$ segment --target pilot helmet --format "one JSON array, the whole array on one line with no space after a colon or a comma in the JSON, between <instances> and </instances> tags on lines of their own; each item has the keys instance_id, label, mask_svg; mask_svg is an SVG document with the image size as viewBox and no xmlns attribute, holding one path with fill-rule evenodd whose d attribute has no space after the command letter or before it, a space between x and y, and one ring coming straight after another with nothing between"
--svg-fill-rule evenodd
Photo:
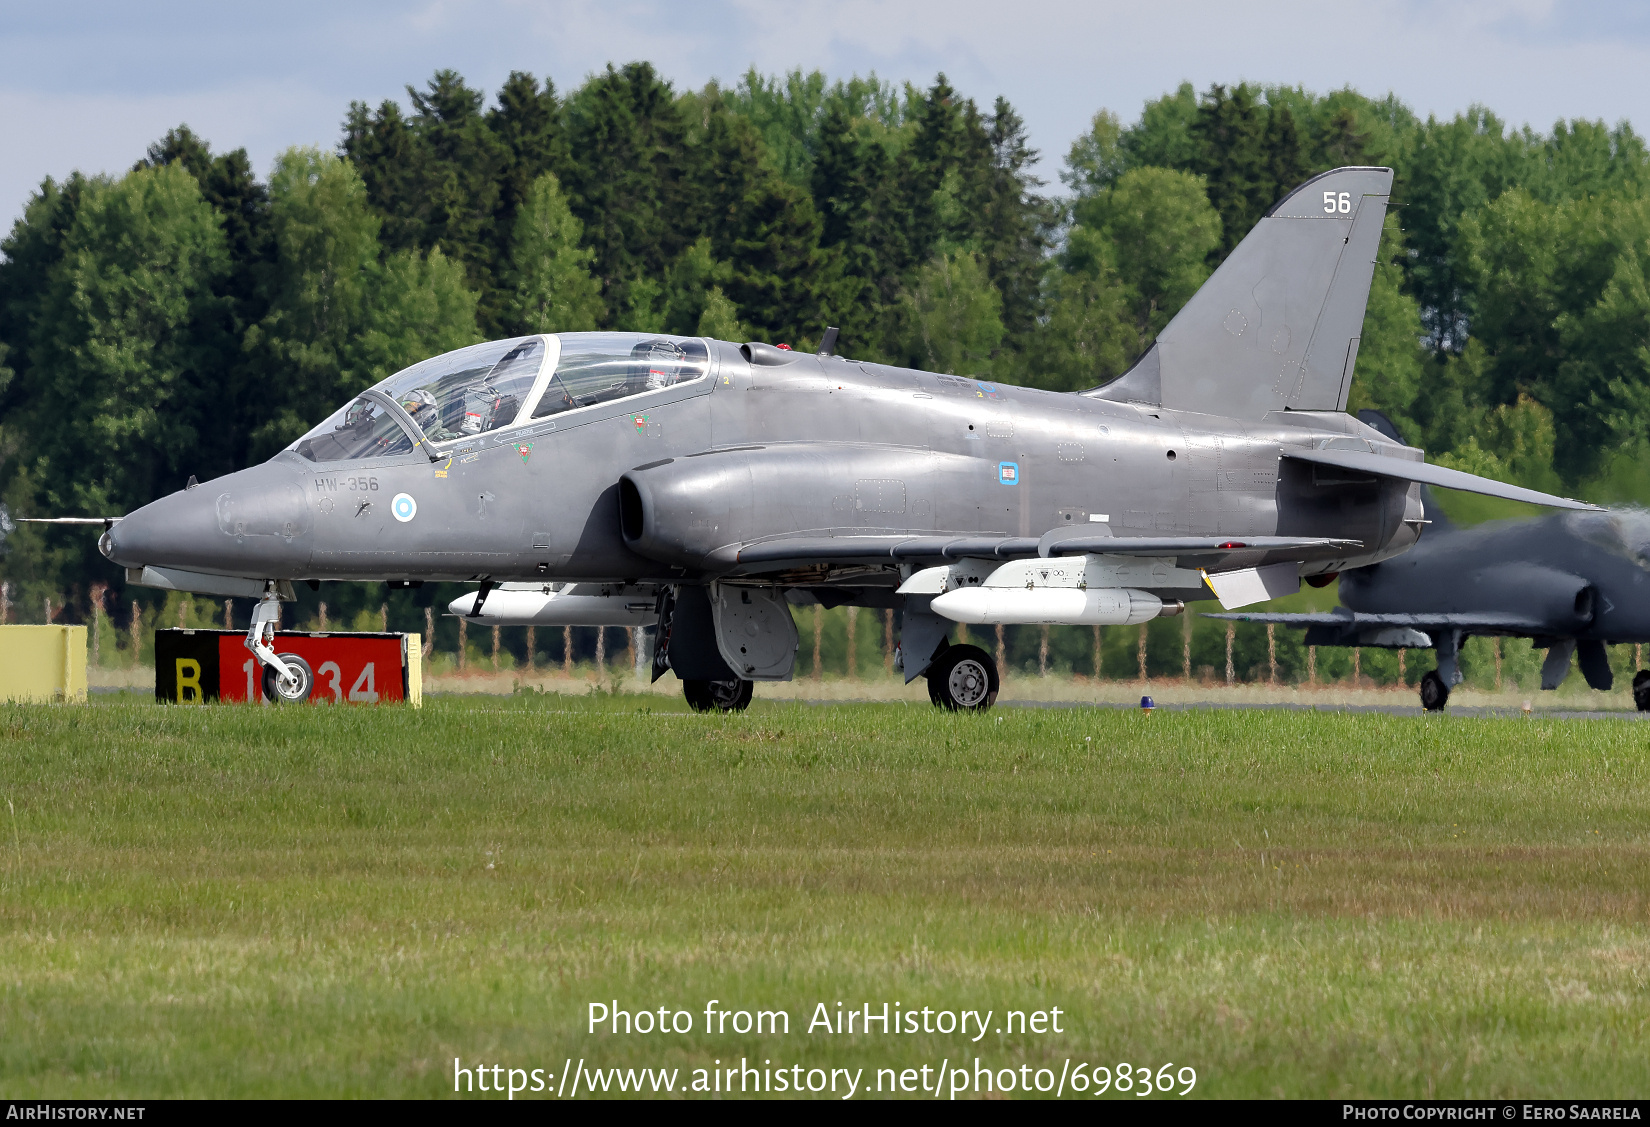
<instances>
[{"instance_id":1,"label":"pilot helmet","mask_svg":"<svg viewBox=\"0 0 1650 1127\"><path fill-rule=\"evenodd\" d=\"M426 389L417 389L407 395L402 405L408 413L415 416L422 410L435 408L437 404L433 394Z\"/></svg>"}]
</instances>

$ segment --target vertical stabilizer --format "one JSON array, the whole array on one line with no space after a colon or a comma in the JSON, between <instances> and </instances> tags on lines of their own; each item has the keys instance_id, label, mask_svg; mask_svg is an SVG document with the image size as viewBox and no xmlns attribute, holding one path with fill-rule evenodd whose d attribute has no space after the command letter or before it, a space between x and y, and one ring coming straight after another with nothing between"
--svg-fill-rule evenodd
<instances>
[{"instance_id":1,"label":"vertical stabilizer","mask_svg":"<svg viewBox=\"0 0 1650 1127\"><path fill-rule=\"evenodd\" d=\"M1090 393L1098 397L1256 420L1275 410L1345 410L1394 172L1385 167L1346 167L1324 173L1291 192L1264 216L1159 335L1155 344L1127 374Z\"/></svg>"}]
</instances>

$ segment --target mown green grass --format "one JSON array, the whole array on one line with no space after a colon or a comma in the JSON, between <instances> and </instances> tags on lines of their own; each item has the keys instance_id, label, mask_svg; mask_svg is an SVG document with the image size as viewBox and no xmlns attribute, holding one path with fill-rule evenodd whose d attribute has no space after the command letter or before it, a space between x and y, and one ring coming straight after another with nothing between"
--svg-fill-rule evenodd
<instances>
[{"instance_id":1,"label":"mown green grass","mask_svg":"<svg viewBox=\"0 0 1650 1127\"><path fill-rule=\"evenodd\" d=\"M1637 724L1257 712L1001 711L984 717L939 715L924 707L762 705L738 717L696 717L647 697L433 699L424 710L165 708L146 702L0 709L0 1089L9 1097L451 1095L453 1059L559 1072L564 1059L689 1069L744 1057L787 1065L908 1068L978 1055L996 1067L1081 1061L1193 1065L1204 1096L1630 1096L1650 1087L1646 729ZM961 1009L1062 1009L1064 1034L830 1036L803 1032L815 1001ZM789 1009L792 1035L589 1035L583 1026L589 1001L701 1013L712 997L725 1009Z\"/></svg>"}]
</instances>

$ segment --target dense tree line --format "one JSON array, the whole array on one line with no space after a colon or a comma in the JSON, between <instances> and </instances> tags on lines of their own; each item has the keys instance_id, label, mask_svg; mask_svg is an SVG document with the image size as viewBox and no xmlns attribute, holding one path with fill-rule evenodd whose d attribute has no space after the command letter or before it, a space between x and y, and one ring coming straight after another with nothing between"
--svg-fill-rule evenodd
<instances>
[{"instance_id":1,"label":"dense tree line","mask_svg":"<svg viewBox=\"0 0 1650 1127\"><path fill-rule=\"evenodd\" d=\"M1352 405L1385 408L1413 440L1451 463L1533 484L1618 498L1650 495L1650 285L1650 186L1645 143L1626 125L1562 121L1549 133L1509 128L1486 109L1422 120L1396 99L1245 85L1177 90L1147 104L1132 125L1103 110L1064 156L1059 194L1042 181L1020 117L1006 101L976 102L940 76L925 88L796 72L682 93L645 62L607 68L568 92L516 72L491 97L444 70L402 100L349 106L336 151L289 149L260 182L243 151L216 153L184 125L157 141L127 174L46 180L0 247L0 491L11 513L117 514L177 487L266 458L362 387L423 356L480 339L533 331L617 328L811 344L833 323L850 355L1061 389L1090 387L1125 371L1268 206L1311 174L1343 164L1386 163L1398 176L1361 348ZM20 590L65 591L115 579L80 536L14 532L0 567Z\"/></svg>"}]
</instances>

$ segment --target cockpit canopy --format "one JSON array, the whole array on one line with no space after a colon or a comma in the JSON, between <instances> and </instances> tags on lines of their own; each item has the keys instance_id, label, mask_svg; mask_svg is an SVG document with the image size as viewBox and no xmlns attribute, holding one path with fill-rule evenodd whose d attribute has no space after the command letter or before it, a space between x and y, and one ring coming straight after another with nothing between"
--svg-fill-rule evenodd
<instances>
[{"instance_id":1,"label":"cockpit canopy","mask_svg":"<svg viewBox=\"0 0 1650 1127\"><path fill-rule=\"evenodd\" d=\"M396 373L326 419L288 448L315 462L406 455L421 443L436 446L567 412L670 387L703 377L709 370L709 351L704 340L632 333L572 333L488 342L436 356Z\"/></svg>"}]
</instances>

